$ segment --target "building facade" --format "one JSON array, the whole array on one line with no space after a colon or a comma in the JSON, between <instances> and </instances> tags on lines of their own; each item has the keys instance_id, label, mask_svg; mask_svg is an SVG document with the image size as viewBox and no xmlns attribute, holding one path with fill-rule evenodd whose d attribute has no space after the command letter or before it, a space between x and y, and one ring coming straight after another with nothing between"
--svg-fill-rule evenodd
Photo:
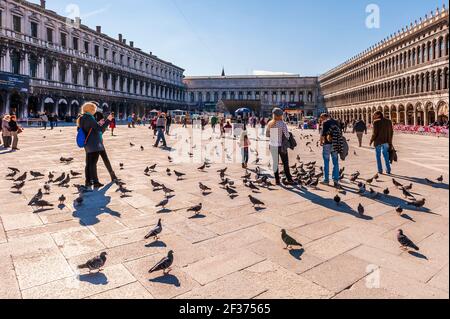
<instances>
[{"instance_id":1,"label":"building facade","mask_svg":"<svg viewBox=\"0 0 450 319\"><path fill-rule=\"evenodd\" d=\"M372 123L372 114L378 110L383 111L385 115L396 123L410 125L428 125L437 121L444 122L448 120L449 86L449 30L448 26L449 10L443 7L398 32L341 65L319 77L321 89L324 95L325 104L329 111L334 117L351 122L357 119L363 119L368 123Z\"/></svg>"},{"instance_id":2,"label":"building facade","mask_svg":"<svg viewBox=\"0 0 450 319\"><path fill-rule=\"evenodd\" d=\"M223 76L186 77L184 81L187 88L187 102L191 109L217 111L232 111L237 108L242 107L246 107L251 109L257 113L267 114L275 107L298 109L302 111L305 116L316 116L320 110L322 101L317 77L301 77L297 75L255 76Z\"/></svg>"},{"instance_id":3,"label":"building facade","mask_svg":"<svg viewBox=\"0 0 450 319\"><path fill-rule=\"evenodd\" d=\"M134 112L141 115L149 108L166 109L173 109L185 107L185 87L183 83L184 69L160 59L151 53L146 53L135 47L131 40L128 44L121 34L115 39L102 33L100 26L93 30L82 24L80 17L74 20L68 19L47 9L45 0L38 5L22 0L0 0L0 114L14 112L21 118L44 111L57 114L60 118L77 115L81 104L86 101L96 101L105 110L115 112L117 116L125 117ZM16 88L12 83L20 83Z\"/></svg>"}]
</instances>

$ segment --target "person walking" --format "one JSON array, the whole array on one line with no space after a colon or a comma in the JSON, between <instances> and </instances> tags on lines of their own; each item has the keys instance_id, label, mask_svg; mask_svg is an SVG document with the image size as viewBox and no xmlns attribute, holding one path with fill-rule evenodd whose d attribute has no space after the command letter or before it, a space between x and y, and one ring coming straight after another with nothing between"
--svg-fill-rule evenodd
<instances>
[{"instance_id":1,"label":"person walking","mask_svg":"<svg viewBox=\"0 0 450 319\"><path fill-rule=\"evenodd\" d=\"M170 114L168 114L166 118L166 133L169 137L170 135L170 129L172 122L172 118Z\"/></svg>"},{"instance_id":2,"label":"person walking","mask_svg":"<svg viewBox=\"0 0 450 319\"><path fill-rule=\"evenodd\" d=\"M261 135L263 135L265 130L266 125L267 125L266 121L264 117L262 117L260 121L261 133Z\"/></svg>"},{"instance_id":3,"label":"person walking","mask_svg":"<svg viewBox=\"0 0 450 319\"><path fill-rule=\"evenodd\" d=\"M109 127L111 131L111 136L114 136L114 131L116 127L116 123L115 114L113 111L111 114L112 118L110 123L109 126Z\"/></svg>"},{"instance_id":4,"label":"person walking","mask_svg":"<svg viewBox=\"0 0 450 319\"><path fill-rule=\"evenodd\" d=\"M167 147L166 139L165 138L164 133L166 126L166 119L164 115L165 114L161 114L157 120L156 122L157 138L156 142L154 145L155 148L158 147L160 142L162 141L163 143L163 147Z\"/></svg>"},{"instance_id":5,"label":"person walking","mask_svg":"<svg viewBox=\"0 0 450 319\"><path fill-rule=\"evenodd\" d=\"M394 133L392 121L384 117L384 114L380 111L376 111L373 116L374 120L373 125L373 134L370 143L370 147L374 144L376 151L376 157L378 169L378 174L383 174L383 167L381 157L382 153L385 160L386 166L386 171L389 176L391 173L391 168L389 152L393 144L393 137Z\"/></svg>"},{"instance_id":6,"label":"person walking","mask_svg":"<svg viewBox=\"0 0 450 319\"><path fill-rule=\"evenodd\" d=\"M366 123L362 120L358 120L353 127L353 131L354 135L356 133L358 140L360 149L362 146L364 132L367 136L367 127Z\"/></svg>"},{"instance_id":7,"label":"person walking","mask_svg":"<svg viewBox=\"0 0 450 319\"><path fill-rule=\"evenodd\" d=\"M211 117L211 125L213 133L215 133L215 129L218 122L218 120L217 115L216 117L215 115Z\"/></svg>"},{"instance_id":8,"label":"person walking","mask_svg":"<svg viewBox=\"0 0 450 319\"><path fill-rule=\"evenodd\" d=\"M9 125L9 130L11 134L12 144L12 145L11 149L14 151L19 150L18 147L18 134L19 134L21 130L18 125L16 115L12 115L10 118Z\"/></svg>"},{"instance_id":9,"label":"person walking","mask_svg":"<svg viewBox=\"0 0 450 319\"><path fill-rule=\"evenodd\" d=\"M283 119L284 112L279 108L275 108L272 113L274 118L268 123L266 133L266 137L270 138L269 148L272 155L273 166L273 170L275 175L276 184L281 185L280 173L279 170L279 159L280 157L283 165L286 178L283 183L287 185L295 185L290 172L288 150L283 148L283 139L290 139L290 134L287 126Z\"/></svg>"},{"instance_id":10,"label":"person walking","mask_svg":"<svg viewBox=\"0 0 450 319\"><path fill-rule=\"evenodd\" d=\"M244 130L241 133L239 146L241 147L242 161L242 168L246 169L248 167L249 157L249 148L251 144L250 140L249 139L248 134L245 127L244 126Z\"/></svg>"},{"instance_id":11,"label":"person walking","mask_svg":"<svg viewBox=\"0 0 450 319\"><path fill-rule=\"evenodd\" d=\"M47 128L47 124L49 120L47 113L46 112L42 114L40 118L42 122L42 127L43 125L45 131Z\"/></svg>"},{"instance_id":12,"label":"person walking","mask_svg":"<svg viewBox=\"0 0 450 319\"><path fill-rule=\"evenodd\" d=\"M82 105L81 114L77 121L77 128L83 130L86 137L86 143L84 147L86 154L85 181L85 186L97 188L105 186L99 182L97 171L97 165L100 153L106 151L103 142L102 133L109 125L112 119L112 115L109 115L106 121L102 120L100 125L96 120L94 116L97 112L97 106L93 103L89 102Z\"/></svg>"},{"instance_id":13,"label":"person walking","mask_svg":"<svg viewBox=\"0 0 450 319\"><path fill-rule=\"evenodd\" d=\"M127 118L128 129L129 128L131 128L133 120L132 117L132 115L129 115Z\"/></svg>"},{"instance_id":14,"label":"person walking","mask_svg":"<svg viewBox=\"0 0 450 319\"><path fill-rule=\"evenodd\" d=\"M336 134L340 134L341 131L339 123L328 115L329 114L323 113L320 118L321 122L321 139L320 143L323 148L324 173L324 179L322 184L329 185L330 181L330 157L333 165L332 177L334 182L334 187L339 187L339 154L334 150L333 145L333 140Z\"/></svg>"},{"instance_id":15,"label":"person walking","mask_svg":"<svg viewBox=\"0 0 450 319\"><path fill-rule=\"evenodd\" d=\"M1 127L2 136L3 140L3 146L4 148L8 148L11 146L11 142L12 138L11 137L11 133L9 125L10 119L11 118L10 115L5 115L2 120Z\"/></svg>"}]
</instances>

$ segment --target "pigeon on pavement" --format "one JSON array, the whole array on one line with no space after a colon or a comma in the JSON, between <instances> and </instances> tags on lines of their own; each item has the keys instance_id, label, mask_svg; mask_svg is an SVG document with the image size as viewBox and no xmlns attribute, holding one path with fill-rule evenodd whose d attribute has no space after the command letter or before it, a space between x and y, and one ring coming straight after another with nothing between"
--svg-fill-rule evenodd
<instances>
[{"instance_id":1,"label":"pigeon on pavement","mask_svg":"<svg viewBox=\"0 0 450 319\"><path fill-rule=\"evenodd\" d=\"M162 223L161 219L159 219L158 224L151 230L150 231L145 237L145 239L154 238L154 240L158 240L158 235L162 233L163 228L162 227Z\"/></svg>"},{"instance_id":2,"label":"pigeon on pavement","mask_svg":"<svg viewBox=\"0 0 450 319\"><path fill-rule=\"evenodd\" d=\"M149 270L149 273L157 272L162 270L164 275L166 275L170 273L171 269L170 267L172 266L174 259L174 255L173 257L174 252L172 250L170 251L169 251L168 255L162 259L154 266ZM167 269L167 273L166 271Z\"/></svg>"},{"instance_id":3,"label":"pigeon on pavement","mask_svg":"<svg viewBox=\"0 0 450 319\"><path fill-rule=\"evenodd\" d=\"M286 244L286 248L284 249L289 249L293 246L303 247L303 245L299 243L293 238L287 234L286 230L283 229L281 232L282 233L281 237L283 242Z\"/></svg>"},{"instance_id":4,"label":"pigeon on pavement","mask_svg":"<svg viewBox=\"0 0 450 319\"><path fill-rule=\"evenodd\" d=\"M398 232L397 238L399 243L401 244L401 248L404 250L414 249L414 250L418 251L420 250L418 246L414 244L414 242L405 235L404 234L403 230L400 229Z\"/></svg>"},{"instance_id":5,"label":"pigeon on pavement","mask_svg":"<svg viewBox=\"0 0 450 319\"><path fill-rule=\"evenodd\" d=\"M265 206L264 202L261 201L254 197L250 195L248 196L253 206L253 207L260 206Z\"/></svg>"},{"instance_id":6,"label":"pigeon on pavement","mask_svg":"<svg viewBox=\"0 0 450 319\"><path fill-rule=\"evenodd\" d=\"M89 269L89 273L91 273L93 271L98 270L98 272L101 272L106 262L107 258L106 259L107 254L106 252L102 252L100 255L89 260L84 264L78 266L78 269Z\"/></svg>"}]
</instances>

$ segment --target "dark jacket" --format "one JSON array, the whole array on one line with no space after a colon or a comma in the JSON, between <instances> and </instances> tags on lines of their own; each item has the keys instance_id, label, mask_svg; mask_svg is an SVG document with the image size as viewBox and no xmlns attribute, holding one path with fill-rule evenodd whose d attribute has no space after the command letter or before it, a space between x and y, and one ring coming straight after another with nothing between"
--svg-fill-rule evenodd
<instances>
[{"instance_id":1,"label":"dark jacket","mask_svg":"<svg viewBox=\"0 0 450 319\"><path fill-rule=\"evenodd\" d=\"M365 132L367 135L367 127L364 121L361 120L356 122L353 128L353 132L357 132L360 133Z\"/></svg>"},{"instance_id":2,"label":"dark jacket","mask_svg":"<svg viewBox=\"0 0 450 319\"><path fill-rule=\"evenodd\" d=\"M92 153L104 151L105 149L103 144L103 140L102 136L103 130L107 128L110 122L107 119L103 125L104 126L100 126L92 115L88 114L84 114L80 120L80 127L85 133L87 137L91 129L92 129L85 147L85 151L88 153Z\"/></svg>"},{"instance_id":3,"label":"dark jacket","mask_svg":"<svg viewBox=\"0 0 450 319\"><path fill-rule=\"evenodd\" d=\"M374 143L375 147L381 145L385 144L389 144L392 145L394 132L393 129L393 125L391 120L384 118L377 120L374 121L373 126L373 134L371 140L371 144Z\"/></svg>"},{"instance_id":4,"label":"dark jacket","mask_svg":"<svg viewBox=\"0 0 450 319\"><path fill-rule=\"evenodd\" d=\"M18 126L16 121L10 120L9 124L8 122L9 126L9 130L12 132L17 132L18 130Z\"/></svg>"}]
</instances>

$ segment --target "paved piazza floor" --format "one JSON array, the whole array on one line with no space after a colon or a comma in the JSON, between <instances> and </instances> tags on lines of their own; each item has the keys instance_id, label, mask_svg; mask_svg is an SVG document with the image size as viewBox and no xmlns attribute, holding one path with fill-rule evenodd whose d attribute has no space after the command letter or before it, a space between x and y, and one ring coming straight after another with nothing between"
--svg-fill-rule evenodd
<instances>
[{"instance_id":1,"label":"paved piazza floor","mask_svg":"<svg viewBox=\"0 0 450 319\"><path fill-rule=\"evenodd\" d=\"M333 200L336 190L321 185L318 189L283 189L263 190L254 196L266 202L266 209L255 211L248 200L250 191L242 185L240 164L232 164L225 154L230 153L234 142L228 138L223 146L218 138L209 139L210 131L204 133L208 160L224 160L203 172L197 171L204 150L196 135L186 142L187 131L175 126L177 136L169 139L175 161L169 164L167 151L152 148L153 139L148 128L129 129L120 126L115 137L105 134L105 143L114 167L125 164L124 169L116 172L133 192L128 198L121 198L114 185L86 195L84 204L74 210L75 188L52 187L51 194L43 197L56 205L54 209L36 213L26 204L46 180L28 180L21 195L10 193L11 181L6 180L7 166L13 166L25 171L57 172L84 171L84 151L75 147L75 128L56 129L52 132L29 128L21 137L19 153L0 153L0 298L371 298L449 298L449 242L448 139L405 135L395 137L400 160L394 167L395 178L403 183L413 183L414 196L427 198L426 209L406 208L403 218L394 212L396 206L404 203L402 193L393 187L390 177L383 176L371 187L380 192L388 186L392 194L372 199L355 194L356 187L345 180L346 195L341 195L344 203L337 207ZM344 164L348 174L360 170L364 179L372 177L376 172L373 152L370 148L356 149L354 136L348 135L352 147L350 157ZM145 166L158 163L153 178L176 191L165 211L159 211L154 206L163 199L164 193L152 191L149 178L143 174ZM97 274L78 273L77 266L104 251L109 254L104 272ZM172 274L165 276L161 273L149 274L148 270L169 251L174 250L175 258ZM315 160L322 166L315 131L312 153L299 138L299 148L292 153L291 165L299 152L304 162ZM228 166L228 177L236 182L239 196L232 201L220 186L217 170ZM396 231L400 228L421 247L419 255L402 252L396 240ZM283 250L280 231L283 227L305 246L303 250ZM144 236L161 217L164 229L159 241L144 240ZM201 202L204 208L200 217L194 219L185 209ZM184 180L178 181L165 173L168 167L188 174ZM199 180L214 189L211 194L203 196L198 187ZM356 218L355 210L360 202L365 206L367 218ZM428 185L423 178L435 179L444 173L444 184ZM60 156L76 158L72 164L64 165L59 162ZM67 196L66 207L56 207L60 194ZM109 178L100 159L101 181L108 182ZM189 144L194 147L194 159L186 161ZM261 150L262 166L267 170L268 160ZM82 178L71 183L83 183ZM186 160L177 162L180 155Z\"/></svg>"}]
</instances>

